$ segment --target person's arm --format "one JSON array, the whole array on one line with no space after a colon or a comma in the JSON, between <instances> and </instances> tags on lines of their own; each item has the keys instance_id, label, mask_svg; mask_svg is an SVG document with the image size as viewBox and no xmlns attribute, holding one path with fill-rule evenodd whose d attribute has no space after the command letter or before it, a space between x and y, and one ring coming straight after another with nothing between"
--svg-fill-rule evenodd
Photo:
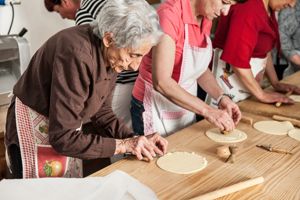
<instances>
[{"instance_id":1,"label":"person's arm","mask_svg":"<svg viewBox=\"0 0 300 200\"><path fill-rule=\"evenodd\" d=\"M210 122L214 124L218 127L223 130L232 130L235 126L233 121L230 117L228 113L211 107L197 97L192 95L181 87L177 83L172 77L173 70L175 57L175 50L176 46L174 40L169 36L165 34L162 37L158 45L152 49L152 73L153 85L154 89L170 100L172 102L179 106L198 114L203 116Z\"/></svg>"},{"instance_id":2,"label":"person's arm","mask_svg":"<svg viewBox=\"0 0 300 200\"><path fill-rule=\"evenodd\" d=\"M248 89L250 93L256 97L259 101L266 103L273 103L277 102L290 103L291 101L290 99L286 97L282 94L271 92L264 91L256 80L250 68L242 68L234 66L232 68L234 72L241 81L246 88ZM270 63L269 53L268 55L266 71L271 77L270 81L271 79L275 83L276 79L278 82L278 80L275 72L275 76L273 73L272 68L270 70ZM274 66L273 69L274 71Z\"/></svg>"},{"instance_id":3,"label":"person's arm","mask_svg":"<svg viewBox=\"0 0 300 200\"><path fill-rule=\"evenodd\" d=\"M276 91L285 93L291 91L296 94L300 94L300 88L294 85L284 83L280 82L279 81L273 64L271 51L269 52L267 56L267 60L266 73L267 76L270 81L271 84ZM294 102L290 99L286 97L286 99L281 99L284 100L279 102L289 103L293 103Z\"/></svg>"},{"instance_id":4,"label":"person's arm","mask_svg":"<svg viewBox=\"0 0 300 200\"><path fill-rule=\"evenodd\" d=\"M207 69L198 79L198 83L201 87L203 89L212 97L215 99L217 99L222 95L224 94L224 92L220 86L218 84L210 69ZM241 118L241 113L238 106L231 100L228 96L222 96L219 103L218 107L223 110L225 110L233 120L235 124L236 125L237 125Z\"/></svg>"},{"instance_id":5,"label":"person's arm","mask_svg":"<svg viewBox=\"0 0 300 200\"><path fill-rule=\"evenodd\" d=\"M133 136L133 131L126 126L121 120L119 120L115 114L112 109L112 102L113 92L111 92L107 98L106 99L102 106L97 113L93 116L91 118L93 124L96 128L99 127L99 130L103 129L105 130L105 134L112 138L116 138L119 139L131 137ZM115 83L115 80L112 80L112 84L114 87ZM112 88L110 91L113 91L113 86Z\"/></svg>"}]
</instances>

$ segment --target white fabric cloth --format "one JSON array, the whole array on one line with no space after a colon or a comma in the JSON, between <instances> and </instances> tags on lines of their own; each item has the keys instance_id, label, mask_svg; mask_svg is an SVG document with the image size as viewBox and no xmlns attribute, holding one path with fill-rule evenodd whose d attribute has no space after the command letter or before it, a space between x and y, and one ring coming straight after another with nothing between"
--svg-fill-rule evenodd
<instances>
[{"instance_id":1,"label":"white fabric cloth","mask_svg":"<svg viewBox=\"0 0 300 200\"><path fill-rule=\"evenodd\" d=\"M132 82L133 83L122 84L118 83L116 84L113 96L112 103L112 109L113 111L119 119L123 120L123 122L128 126L126 127L132 128L132 124L131 117L130 109L132 94L134 83Z\"/></svg>"},{"instance_id":2,"label":"white fabric cloth","mask_svg":"<svg viewBox=\"0 0 300 200\"><path fill-rule=\"evenodd\" d=\"M22 179L2 180L0 183L0 189L1 199L8 200L18 200L22 199L31 200L61 200L59 199L68 200L129 200L133 199L140 200L153 200L158 198L152 190L124 172L117 170L104 177L71 178L52 178L30 179Z\"/></svg>"}]
</instances>

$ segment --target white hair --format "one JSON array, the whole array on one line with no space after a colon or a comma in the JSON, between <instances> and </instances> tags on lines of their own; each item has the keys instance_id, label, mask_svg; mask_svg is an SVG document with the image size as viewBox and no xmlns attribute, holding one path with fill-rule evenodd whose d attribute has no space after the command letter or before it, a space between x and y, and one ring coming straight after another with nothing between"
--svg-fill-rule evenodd
<instances>
[{"instance_id":1,"label":"white hair","mask_svg":"<svg viewBox=\"0 0 300 200\"><path fill-rule=\"evenodd\" d=\"M158 16L154 8L149 5L145 0L108 0L103 7L99 13L96 20L91 24L94 32L98 37L103 38L105 33L112 33L113 37L113 41L117 48L131 47L132 48L137 47L145 41L149 42L153 45L157 44L162 33L159 24Z\"/></svg>"}]
</instances>

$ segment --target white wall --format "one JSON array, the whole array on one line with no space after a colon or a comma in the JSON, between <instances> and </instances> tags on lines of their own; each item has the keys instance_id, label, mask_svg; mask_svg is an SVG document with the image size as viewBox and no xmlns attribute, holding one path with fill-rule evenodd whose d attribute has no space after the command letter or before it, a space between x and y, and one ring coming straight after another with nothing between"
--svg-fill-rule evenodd
<instances>
[{"instance_id":1,"label":"white wall","mask_svg":"<svg viewBox=\"0 0 300 200\"><path fill-rule=\"evenodd\" d=\"M17 34L24 26L28 31L24 36L30 44L31 57L37 49L51 36L58 31L63 29L74 25L76 22L68 20L64 20L56 13L52 12L48 12L44 6L44 0L21 0L21 5L15 5L15 17L13 26L10 34ZM11 19L11 6L0 6L0 35L6 35L9 28L10 23Z\"/></svg>"}]
</instances>

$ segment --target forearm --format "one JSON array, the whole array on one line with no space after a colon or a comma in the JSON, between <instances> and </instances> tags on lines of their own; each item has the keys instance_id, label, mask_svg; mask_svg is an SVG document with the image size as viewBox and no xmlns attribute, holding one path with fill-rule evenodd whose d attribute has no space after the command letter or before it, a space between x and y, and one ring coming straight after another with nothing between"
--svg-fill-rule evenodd
<instances>
[{"instance_id":1,"label":"forearm","mask_svg":"<svg viewBox=\"0 0 300 200\"><path fill-rule=\"evenodd\" d=\"M265 72L272 86L274 87L278 82L279 81L274 67L272 59L271 52L269 52L267 56L266 70Z\"/></svg>"},{"instance_id":2,"label":"forearm","mask_svg":"<svg viewBox=\"0 0 300 200\"><path fill-rule=\"evenodd\" d=\"M126 126L123 122L119 120L115 114L113 113L111 105L111 98L108 98L105 102L104 104L99 110L91 119L94 126L100 130L104 129L106 134L110 134L107 136L114 138L119 138L117 139L132 137L133 135L133 131Z\"/></svg>"},{"instance_id":3,"label":"forearm","mask_svg":"<svg viewBox=\"0 0 300 200\"><path fill-rule=\"evenodd\" d=\"M222 95L224 91L222 89L218 84L215 78L212 73L208 68L199 78L198 81L198 83L201 87L203 89L212 97L215 99L216 99L221 95Z\"/></svg>"},{"instance_id":4,"label":"forearm","mask_svg":"<svg viewBox=\"0 0 300 200\"><path fill-rule=\"evenodd\" d=\"M83 131L69 130L64 131L58 130L60 131L49 131L49 141L53 148L59 153L67 156L74 157L82 159L94 159L99 158L110 157L114 155L116 143L114 138L106 138L101 136L97 134L89 133L84 133Z\"/></svg>"},{"instance_id":5,"label":"forearm","mask_svg":"<svg viewBox=\"0 0 300 200\"><path fill-rule=\"evenodd\" d=\"M177 82L171 78L169 78L169 79L157 82L154 86L155 89L169 100L177 105L200 115L202 115L206 112L208 105L206 104L201 100L197 97L192 95L180 86L179 86Z\"/></svg>"},{"instance_id":6,"label":"forearm","mask_svg":"<svg viewBox=\"0 0 300 200\"><path fill-rule=\"evenodd\" d=\"M252 73L251 69L245 69L241 68L233 67L233 70L234 72L241 81L244 86L249 90L249 92L257 98L260 99L262 98L264 92L259 84L254 77Z\"/></svg>"}]
</instances>

